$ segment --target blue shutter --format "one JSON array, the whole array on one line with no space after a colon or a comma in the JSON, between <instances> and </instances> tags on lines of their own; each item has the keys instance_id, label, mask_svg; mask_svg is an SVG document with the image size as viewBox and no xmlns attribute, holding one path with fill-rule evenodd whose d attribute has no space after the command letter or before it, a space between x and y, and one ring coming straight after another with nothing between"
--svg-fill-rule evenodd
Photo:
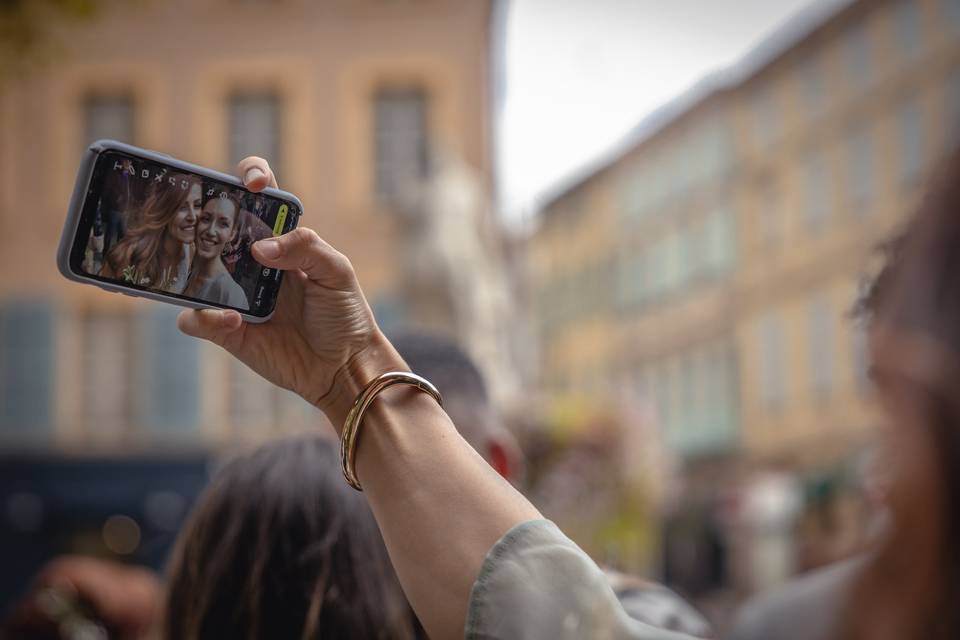
<instances>
[{"instance_id":1,"label":"blue shutter","mask_svg":"<svg viewBox=\"0 0 960 640\"><path fill-rule=\"evenodd\" d=\"M3 440L17 445L29 442L40 442L50 435L52 423L54 332L54 321L51 306L45 302L26 302L5 305L0 311L0 392L0 428Z\"/></svg>"},{"instance_id":2,"label":"blue shutter","mask_svg":"<svg viewBox=\"0 0 960 640\"><path fill-rule=\"evenodd\" d=\"M138 356L134 365L136 371L136 414L141 427L149 433L149 439L166 440L192 439L196 436L199 412L199 340L182 335L176 327L177 308L157 307L141 314L137 345Z\"/></svg>"}]
</instances>

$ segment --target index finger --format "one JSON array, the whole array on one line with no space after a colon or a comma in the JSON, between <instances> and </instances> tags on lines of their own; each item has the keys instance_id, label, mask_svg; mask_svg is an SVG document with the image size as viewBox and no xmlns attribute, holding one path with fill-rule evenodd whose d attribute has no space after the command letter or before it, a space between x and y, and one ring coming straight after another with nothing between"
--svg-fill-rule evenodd
<instances>
[{"instance_id":1,"label":"index finger","mask_svg":"<svg viewBox=\"0 0 960 640\"><path fill-rule=\"evenodd\" d=\"M237 176L240 177L246 187L253 192L258 192L269 186L279 188L274 174L267 161L263 158L256 156L248 156L239 162L237 166Z\"/></svg>"}]
</instances>

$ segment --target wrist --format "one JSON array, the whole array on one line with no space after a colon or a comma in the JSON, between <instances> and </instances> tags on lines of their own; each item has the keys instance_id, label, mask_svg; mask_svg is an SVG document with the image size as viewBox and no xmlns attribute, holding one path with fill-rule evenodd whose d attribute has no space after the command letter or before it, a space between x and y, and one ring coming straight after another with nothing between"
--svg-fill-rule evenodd
<instances>
[{"instance_id":1,"label":"wrist","mask_svg":"<svg viewBox=\"0 0 960 640\"><path fill-rule=\"evenodd\" d=\"M330 421L339 435L349 412L359 394L374 378L388 371L409 371L409 368L386 337L378 330L366 346L356 353L335 373L329 393L318 405Z\"/></svg>"}]
</instances>

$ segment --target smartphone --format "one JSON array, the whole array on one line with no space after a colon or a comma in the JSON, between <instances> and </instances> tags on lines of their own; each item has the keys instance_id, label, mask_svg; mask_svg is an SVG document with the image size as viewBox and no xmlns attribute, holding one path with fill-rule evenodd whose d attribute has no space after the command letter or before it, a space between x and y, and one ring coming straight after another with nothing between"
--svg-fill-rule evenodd
<instances>
[{"instance_id":1,"label":"smartphone","mask_svg":"<svg viewBox=\"0 0 960 640\"><path fill-rule=\"evenodd\" d=\"M296 227L303 209L297 196L271 187L252 194L238 178L109 139L92 143L82 159L58 250L58 267L66 278L112 291L193 308L235 309L249 322L264 322L273 314L283 277L282 271L263 266L254 259L249 248L257 240L286 233Z\"/></svg>"}]
</instances>

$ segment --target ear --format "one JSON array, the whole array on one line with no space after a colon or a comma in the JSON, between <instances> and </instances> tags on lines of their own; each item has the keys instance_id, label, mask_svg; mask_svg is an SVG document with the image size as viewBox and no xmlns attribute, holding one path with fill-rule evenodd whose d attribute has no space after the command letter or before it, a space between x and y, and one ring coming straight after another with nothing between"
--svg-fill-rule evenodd
<instances>
[{"instance_id":1,"label":"ear","mask_svg":"<svg viewBox=\"0 0 960 640\"><path fill-rule=\"evenodd\" d=\"M509 481L513 481L513 471L510 456L502 443L494 440L489 443L488 448L488 458L491 465L497 473L505 479Z\"/></svg>"}]
</instances>

